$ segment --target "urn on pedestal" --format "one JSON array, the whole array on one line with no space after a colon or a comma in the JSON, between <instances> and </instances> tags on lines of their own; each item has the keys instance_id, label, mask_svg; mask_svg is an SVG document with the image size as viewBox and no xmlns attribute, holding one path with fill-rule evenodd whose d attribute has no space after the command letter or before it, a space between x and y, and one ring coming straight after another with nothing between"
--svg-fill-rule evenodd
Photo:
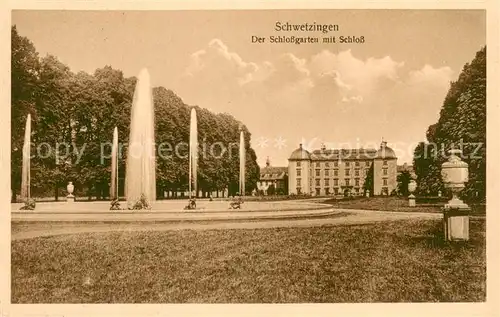
<instances>
[{"instance_id":1,"label":"urn on pedestal","mask_svg":"<svg viewBox=\"0 0 500 317\"><path fill-rule=\"evenodd\" d=\"M411 180L408 185L408 190L410 194L408 197L409 201L409 207L415 207L416 205L416 198L414 194L413 194L415 191L417 187L417 184L415 180Z\"/></svg>"},{"instance_id":2,"label":"urn on pedestal","mask_svg":"<svg viewBox=\"0 0 500 317\"><path fill-rule=\"evenodd\" d=\"M459 155L461 155L462 151L458 149L452 149L449 153L451 154L448 161L442 164L442 169L441 173L444 184L452 193L452 199L447 203L443 209L444 217L444 226L445 240L452 241L458 240L465 241L469 239L469 215L470 210L469 206L462 201L459 197L460 192L465 188L465 183L468 182L468 164L462 161Z\"/></svg>"},{"instance_id":3,"label":"urn on pedestal","mask_svg":"<svg viewBox=\"0 0 500 317\"><path fill-rule=\"evenodd\" d=\"M67 202L74 202L75 200L75 196L73 194L74 188L74 184L73 186L72 182L69 182L67 186L67 190L68 194L66 198Z\"/></svg>"}]
</instances>

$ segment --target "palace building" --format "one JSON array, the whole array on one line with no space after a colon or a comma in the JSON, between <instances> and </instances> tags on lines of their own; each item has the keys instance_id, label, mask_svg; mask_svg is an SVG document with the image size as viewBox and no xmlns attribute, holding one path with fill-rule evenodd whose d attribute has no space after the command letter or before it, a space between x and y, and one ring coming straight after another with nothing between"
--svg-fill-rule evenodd
<instances>
[{"instance_id":1,"label":"palace building","mask_svg":"<svg viewBox=\"0 0 500 317\"><path fill-rule=\"evenodd\" d=\"M269 158L267 158L266 163L266 167L260 168L260 176L259 181L257 184L257 190L265 195L271 194L286 195L288 192L288 167L277 167L271 166ZM272 190L269 189L272 188Z\"/></svg>"},{"instance_id":2,"label":"palace building","mask_svg":"<svg viewBox=\"0 0 500 317\"><path fill-rule=\"evenodd\" d=\"M323 145L317 150L310 152L302 148L302 144L289 156L288 173L288 180L289 194L308 194L317 196L338 195L365 195L364 183L368 173L373 172L373 195L388 195L397 188L397 158L394 151L383 141L378 149L328 149Z\"/></svg>"}]
</instances>

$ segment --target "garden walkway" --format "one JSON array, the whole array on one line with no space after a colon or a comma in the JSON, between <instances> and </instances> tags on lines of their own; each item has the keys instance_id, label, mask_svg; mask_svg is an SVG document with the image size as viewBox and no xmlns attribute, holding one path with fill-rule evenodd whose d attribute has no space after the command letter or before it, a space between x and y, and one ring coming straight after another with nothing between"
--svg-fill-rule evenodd
<instances>
[{"instance_id":1,"label":"garden walkway","mask_svg":"<svg viewBox=\"0 0 500 317\"><path fill-rule=\"evenodd\" d=\"M305 213L286 216L283 212L278 215L262 214L265 212L252 212L252 216L243 217L241 212L202 213L195 217L187 216L191 219L170 213L170 218L156 219L158 215L151 212L149 220L146 218L133 220L126 214L119 216L116 213L112 220L104 214L100 215L102 217L101 221L93 220L89 221L79 218L77 213L71 221L71 214L65 216L65 220L61 221L61 215L53 214L46 214L30 220L28 212L25 219L18 214L12 218L12 240L27 239L44 236L84 233L100 233L112 231L151 231L184 230L233 229L249 229L291 227L305 227L339 225L356 225L384 221L420 219L441 219L443 214L437 213L405 212L374 211L345 209L326 210L318 210L314 215ZM240 213L240 217L235 217L236 213Z\"/></svg>"}]
</instances>

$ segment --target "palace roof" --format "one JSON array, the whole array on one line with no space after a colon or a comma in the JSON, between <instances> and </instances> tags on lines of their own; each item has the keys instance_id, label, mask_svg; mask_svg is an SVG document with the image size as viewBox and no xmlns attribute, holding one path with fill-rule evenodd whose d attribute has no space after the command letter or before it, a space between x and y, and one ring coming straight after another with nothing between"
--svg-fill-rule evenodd
<instances>
[{"instance_id":1,"label":"palace roof","mask_svg":"<svg viewBox=\"0 0 500 317\"><path fill-rule=\"evenodd\" d=\"M387 142L383 141L381 144L380 149L366 149L362 148L354 149L327 149L326 147L310 152L304 149L301 144L298 149L294 150L290 156L289 160L306 160L319 161L348 160L362 160L385 159L395 159L397 158L393 149L387 146Z\"/></svg>"},{"instance_id":2,"label":"palace roof","mask_svg":"<svg viewBox=\"0 0 500 317\"><path fill-rule=\"evenodd\" d=\"M260 180L262 181L266 181L281 180L285 178L288 171L288 167L277 167L267 166L260 169Z\"/></svg>"}]
</instances>

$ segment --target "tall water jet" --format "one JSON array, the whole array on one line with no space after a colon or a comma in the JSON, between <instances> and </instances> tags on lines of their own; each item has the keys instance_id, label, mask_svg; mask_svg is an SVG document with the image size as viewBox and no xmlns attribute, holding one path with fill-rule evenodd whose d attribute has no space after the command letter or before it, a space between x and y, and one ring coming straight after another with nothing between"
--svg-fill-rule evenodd
<instances>
[{"instance_id":1,"label":"tall water jet","mask_svg":"<svg viewBox=\"0 0 500 317\"><path fill-rule=\"evenodd\" d=\"M245 146L244 133L242 129L241 128L240 135L240 145L239 149L240 163L240 170L239 185L240 195L243 196L245 195L245 165L246 159Z\"/></svg>"},{"instance_id":2,"label":"tall water jet","mask_svg":"<svg viewBox=\"0 0 500 317\"><path fill-rule=\"evenodd\" d=\"M154 139L154 107L149 73L146 69L142 69L138 76L134 94L131 112L131 118L129 144L127 159L125 191L128 205L135 204L143 197L149 202L156 200L155 154Z\"/></svg>"},{"instance_id":3,"label":"tall water jet","mask_svg":"<svg viewBox=\"0 0 500 317\"><path fill-rule=\"evenodd\" d=\"M112 149L111 160L111 177L110 196L111 200L118 200L119 197L118 192L118 131L117 127L114 128L113 137Z\"/></svg>"},{"instance_id":4,"label":"tall water jet","mask_svg":"<svg viewBox=\"0 0 500 317\"><path fill-rule=\"evenodd\" d=\"M190 126L189 149L189 197L191 200L193 191L194 191L196 198L197 194L197 172L198 150L198 144L197 121L197 116L195 108L192 108L190 118Z\"/></svg>"},{"instance_id":5,"label":"tall water jet","mask_svg":"<svg viewBox=\"0 0 500 317\"><path fill-rule=\"evenodd\" d=\"M27 202L30 198L30 174L31 136L31 116L29 113L26 120L25 130L25 134L23 147L22 160L22 170L21 191L21 197L22 201Z\"/></svg>"}]
</instances>

